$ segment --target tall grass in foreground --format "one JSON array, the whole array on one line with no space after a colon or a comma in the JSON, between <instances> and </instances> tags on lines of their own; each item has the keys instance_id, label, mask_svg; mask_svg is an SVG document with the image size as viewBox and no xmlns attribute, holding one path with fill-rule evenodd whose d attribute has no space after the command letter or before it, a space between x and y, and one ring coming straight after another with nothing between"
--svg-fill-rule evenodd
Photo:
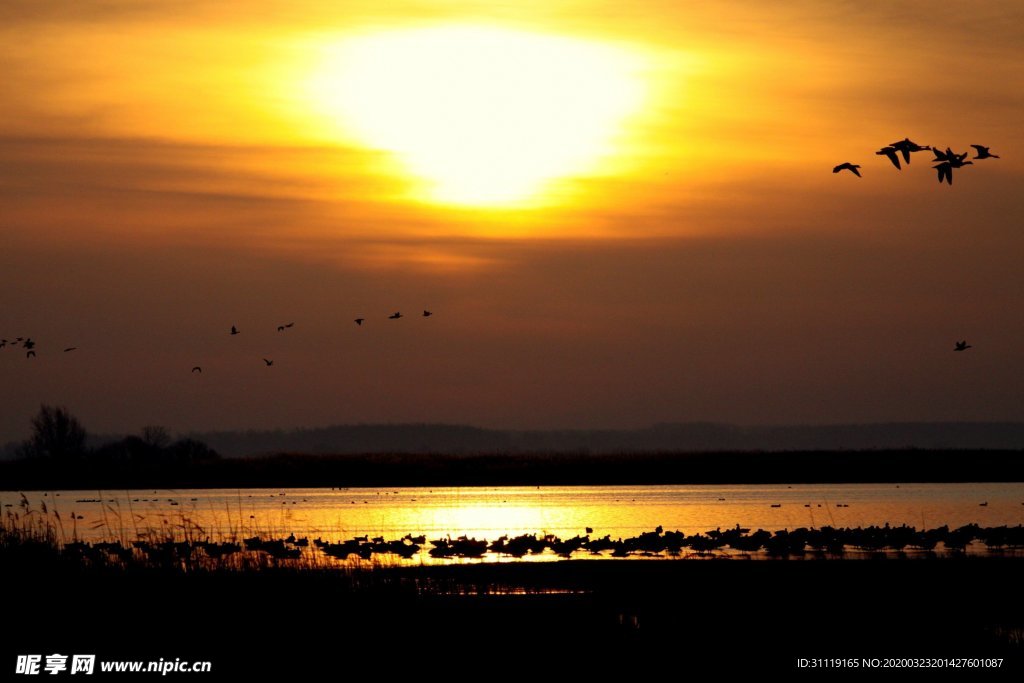
<instances>
[{"instance_id":1,"label":"tall grass in foreground","mask_svg":"<svg viewBox=\"0 0 1024 683\"><path fill-rule=\"evenodd\" d=\"M303 539L287 545L280 541L264 541L258 536L244 540L233 525L226 534L213 534L183 513L174 521L162 520L159 526L138 527L136 514L130 510L135 538L129 538L123 514L118 504L104 504L104 516L91 530L103 529L106 541L87 543L79 540L76 515L72 512L68 530L60 513L44 501L35 509L23 494L16 508L6 510L0 521L0 557L8 567L20 562L46 561L81 564L87 567L126 570L161 570L181 573L198 572L244 572L274 570L304 571L329 569L346 573L396 566L398 559L378 556L367 559L341 559L318 552ZM263 528L262 536L281 538L284 534Z\"/></svg>"}]
</instances>

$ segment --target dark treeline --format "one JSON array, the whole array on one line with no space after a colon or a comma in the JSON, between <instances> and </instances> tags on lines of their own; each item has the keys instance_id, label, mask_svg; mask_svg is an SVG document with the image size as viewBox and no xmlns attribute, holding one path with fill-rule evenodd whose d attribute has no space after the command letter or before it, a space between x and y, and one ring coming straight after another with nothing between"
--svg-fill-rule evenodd
<instances>
[{"instance_id":1,"label":"dark treeline","mask_svg":"<svg viewBox=\"0 0 1024 683\"><path fill-rule=\"evenodd\" d=\"M666 423L640 429L513 430L489 429L453 424L362 424L303 429L196 433L189 436L210 445L225 457L240 457L288 452L315 454L415 453L473 454L480 453L569 453L615 454L628 452L787 451L864 450L873 449L1024 449L1024 423L908 423L754 426L708 423Z\"/></svg>"},{"instance_id":2,"label":"dark treeline","mask_svg":"<svg viewBox=\"0 0 1024 683\"><path fill-rule=\"evenodd\" d=\"M44 488L56 488L46 482L63 482L66 488L89 488L115 478L131 481L167 478L219 459L219 455L204 443L192 438L173 439L165 428L157 426L143 427L139 434L105 442L98 446L91 446L85 428L66 408L43 405L31 421L32 433L30 438L12 448L15 459L0 466L0 486L16 488L19 481L29 481L42 484Z\"/></svg>"},{"instance_id":3,"label":"dark treeline","mask_svg":"<svg viewBox=\"0 0 1024 683\"><path fill-rule=\"evenodd\" d=\"M56 463L48 459L32 458L0 464L0 487L10 490L249 487L452 486L495 485L799 483L913 482L1024 481L1024 450L951 450L945 451L901 450L887 451L718 452L704 453L630 453L597 456L582 454L490 454L468 455L402 454L326 455L290 454L240 459L191 457L176 459L142 458L90 458Z\"/></svg>"}]
</instances>

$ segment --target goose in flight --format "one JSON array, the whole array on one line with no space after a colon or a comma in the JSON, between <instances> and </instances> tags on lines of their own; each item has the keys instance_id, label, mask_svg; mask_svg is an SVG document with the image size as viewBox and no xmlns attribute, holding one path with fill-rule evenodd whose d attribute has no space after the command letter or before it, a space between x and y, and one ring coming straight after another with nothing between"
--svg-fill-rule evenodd
<instances>
[{"instance_id":1,"label":"goose in flight","mask_svg":"<svg viewBox=\"0 0 1024 683\"><path fill-rule=\"evenodd\" d=\"M985 146L973 144L972 143L971 147L975 148L977 154L973 159L1000 158L999 156L990 153L990 148Z\"/></svg>"},{"instance_id":2,"label":"goose in flight","mask_svg":"<svg viewBox=\"0 0 1024 683\"><path fill-rule=\"evenodd\" d=\"M955 347L954 351L964 351L972 347L971 345L967 344L966 340L962 340L964 341L959 341L955 342Z\"/></svg>"},{"instance_id":3,"label":"goose in flight","mask_svg":"<svg viewBox=\"0 0 1024 683\"><path fill-rule=\"evenodd\" d=\"M33 350L28 350L26 353L26 358L29 358L36 357L36 352Z\"/></svg>"},{"instance_id":4,"label":"goose in flight","mask_svg":"<svg viewBox=\"0 0 1024 683\"><path fill-rule=\"evenodd\" d=\"M363 318L357 318L353 320L357 325L361 326L365 319Z\"/></svg>"},{"instance_id":5,"label":"goose in flight","mask_svg":"<svg viewBox=\"0 0 1024 683\"><path fill-rule=\"evenodd\" d=\"M276 330L280 332L285 330L286 329L293 327L295 323L294 322L278 326Z\"/></svg>"},{"instance_id":6,"label":"goose in flight","mask_svg":"<svg viewBox=\"0 0 1024 683\"><path fill-rule=\"evenodd\" d=\"M931 146L921 146L907 138L890 144L893 149L901 152L905 163L910 164L910 152L916 152L930 150Z\"/></svg>"},{"instance_id":7,"label":"goose in flight","mask_svg":"<svg viewBox=\"0 0 1024 683\"><path fill-rule=\"evenodd\" d=\"M33 349L36 344L31 338L26 338L22 343L23 348L27 350Z\"/></svg>"},{"instance_id":8,"label":"goose in flight","mask_svg":"<svg viewBox=\"0 0 1024 683\"><path fill-rule=\"evenodd\" d=\"M63 350L65 353L77 350L77 347L68 347Z\"/></svg>"},{"instance_id":9,"label":"goose in flight","mask_svg":"<svg viewBox=\"0 0 1024 683\"><path fill-rule=\"evenodd\" d=\"M887 146L877 151L875 155L885 155L899 171L901 167L899 159L896 153L897 149L891 146Z\"/></svg>"},{"instance_id":10,"label":"goose in flight","mask_svg":"<svg viewBox=\"0 0 1024 683\"><path fill-rule=\"evenodd\" d=\"M236 335L240 333L236 326L232 325L230 333L232 335Z\"/></svg>"},{"instance_id":11,"label":"goose in flight","mask_svg":"<svg viewBox=\"0 0 1024 683\"><path fill-rule=\"evenodd\" d=\"M848 170L852 172L855 176L862 177L859 171L860 165L849 163L851 162L846 162L841 164L834 167L832 173L838 173L844 170Z\"/></svg>"},{"instance_id":12,"label":"goose in flight","mask_svg":"<svg viewBox=\"0 0 1024 683\"><path fill-rule=\"evenodd\" d=\"M399 319L404 316L399 312L396 312L390 316L389 315L389 319Z\"/></svg>"},{"instance_id":13,"label":"goose in flight","mask_svg":"<svg viewBox=\"0 0 1024 683\"><path fill-rule=\"evenodd\" d=\"M269 367L273 365L274 361L269 359L263 358L263 360L267 367Z\"/></svg>"},{"instance_id":14,"label":"goose in flight","mask_svg":"<svg viewBox=\"0 0 1024 683\"><path fill-rule=\"evenodd\" d=\"M191 371L193 373L199 372L201 374L203 369L199 366L194 366Z\"/></svg>"},{"instance_id":15,"label":"goose in flight","mask_svg":"<svg viewBox=\"0 0 1024 683\"><path fill-rule=\"evenodd\" d=\"M432 312L428 310L424 310L422 316L425 317L430 317L432 314Z\"/></svg>"},{"instance_id":16,"label":"goose in flight","mask_svg":"<svg viewBox=\"0 0 1024 683\"><path fill-rule=\"evenodd\" d=\"M935 157L932 161L942 161L952 163L956 168L963 164L969 153L958 154L952 151L948 146L944 152L934 147L932 150Z\"/></svg>"},{"instance_id":17,"label":"goose in flight","mask_svg":"<svg viewBox=\"0 0 1024 683\"><path fill-rule=\"evenodd\" d=\"M956 156L954 156L955 161L945 161L933 167L938 171L938 182L940 183L944 180L951 186L953 175L952 170L967 165L972 165L972 161L963 161Z\"/></svg>"}]
</instances>

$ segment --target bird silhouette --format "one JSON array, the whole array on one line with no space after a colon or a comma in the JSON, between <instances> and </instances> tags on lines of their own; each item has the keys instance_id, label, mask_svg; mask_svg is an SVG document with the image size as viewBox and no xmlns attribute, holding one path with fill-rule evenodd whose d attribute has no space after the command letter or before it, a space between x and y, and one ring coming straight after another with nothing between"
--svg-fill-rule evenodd
<instances>
[{"instance_id":1,"label":"bird silhouette","mask_svg":"<svg viewBox=\"0 0 1024 683\"><path fill-rule=\"evenodd\" d=\"M848 170L852 172L855 176L862 177L859 171L860 165L849 163L851 162L846 162L841 164L834 167L832 173L838 173L843 170Z\"/></svg>"},{"instance_id":2,"label":"bird silhouette","mask_svg":"<svg viewBox=\"0 0 1024 683\"><path fill-rule=\"evenodd\" d=\"M283 325L279 325L277 328L278 333L279 332L284 331L285 327Z\"/></svg>"},{"instance_id":3,"label":"bird silhouette","mask_svg":"<svg viewBox=\"0 0 1024 683\"><path fill-rule=\"evenodd\" d=\"M969 153L958 154L952 151L948 146L944 152L935 148L931 148L935 157L932 161L943 161L948 162L954 165L954 167L958 167L963 164Z\"/></svg>"},{"instance_id":4,"label":"bird silhouette","mask_svg":"<svg viewBox=\"0 0 1024 683\"><path fill-rule=\"evenodd\" d=\"M422 316L425 317L429 317L432 315L433 315L431 311L427 310L424 310Z\"/></svg>"},{"instance_id":5,"label":"bird silhouette","mask_svg":"<svg viewBox=\"0 0 1024 683\"><path fill-rule=\"evenodd\" d=\"M232 325L230 333L231 335L235 335L240 334L240 332L237 328L236 326Z\"/></svg>"},{"instance_id":6,"label":"bird silhouette","mask_svg":"<svg viewBox=\"0 0 1024 683\"><path fill-rule=\"evenodd\" d=\"M268 367L273 365L274 361L269 359L263 358L263 360Z\"/></svg>"},{"instance_id":7,"label":"bird silhouette","mask_svg":"<svg viewBox=\"0 0 1024 683\"><path fill-rule=\"evenodd\" d=\"M26 338L22 343L23 348L27 350L33 349L36 344L31 338Z\"/></svg>"},{"instance_id":8,"label":"bird silhouette","mask_svg":"<svg viewBox=\"0 0 1024 683\"><path fill-rule=\"evenodd\" d=\"M6 339L0 339L0 349L5 348L8 342Z\"/></svg>"},{"instance_id":9,"label":"bird silhouette","mask_svg":"<svg viewBox=\"0 0 1024 683\"><path fill-rule=\"evenodd\" d=\"M399 319L404 316L399 312L396 312L390 316L389 315L389 319Z\"/></svg>"},{"instance_id":10,"label":"bird silhouette","mask_svg":"<svg viewBox=\"0 0 1024 683\"><path fill-rule=\"evenodd\" d=\"M358 325L361 326L364 321L364 318L357 318L353 321Z\"/></svg>"},{"instance_id":11,"label":"bird silhouette","mask_svg":"<svg viewBox=\"0 0 1024 683\"><path fill-rule=\"evenodd\" d=\"M203 369L199 366L194 366L191 371L193 373L199 372L201 374Z\"/></svg>"},{"instance_id":12,"label":"bird silhouette","mask_svg":"<svg viewBox=\"0 0 1024 683\"><path fill-rule=\"evenodd\" d=\"M891 146L887 146L877 151L875 155L885 155L899 171L901 167L896 148Z\"/></svg>"},{"instance_id":13,"label":"bird silhouette","mask_svg":"<svg viewBox=\"0 0 1024 683\"><path fill-rule=\"evenodd\" d=\"M34 350L30 350L26 352L26 358L36 357L36 353Z\"/></svg>"},{"instance_id":14,"label":"bird silhouette","mask_svg":"<svg viewBox=\"0 0 1024 683\"><path fill-rule=\"evenodd\" d=\"M972 144L971 147L975 148L977 154L973 159L1000 158L998 155L991 154L988 147L980 145Z\"/></svg>"},{"instance_id":15,"label":"bird silhouette","mask_svg":"<svg viewBox=\"0 0 1024 683\"><path fill-rule=\"evenodd\" d=\"M954 351L964 351L972 347L971 345L967 344L966 340L962 340L964 341L959 341L955 342L955 347Z\"/></svg>"},{"instance_id":16,"label":"bird silhouette","mask_svg":"<svg viewBox=\"0 0 1024 683\"><path fill-rule=\"evenodd\" d=\"M280 333L280 331L284 331L285 329L293 327L295 323L294 322L278 326L277 329Z\"/></svg>"},{"instance_id":17,"label":"bird silhouette","mask_svg":"<svg viewBox=\"0 0 1024 683\"><path fill-rule=\"evenodd\" d=\"M933 167L938 171L938 182L940 183L945 179L948 185L952 185L953 179L953 175L952 170L966 165L970 165L974 162L968 161L964 161L954 154L953 161L945 161Z\"/></svg>"},{"instance_id":18,"label":"bird silhouette","mask_svg":"<svg viewBox=\"0 0 1024 683\"><path fill-rule=\"evenodd\" d=\"M915 143L908 138L903 138L905 139L890 144L890 147L902 153L905 163L910 164L910 152L917 152L931 149L931 146L922 146Z\"/></svg>"},{"instance_id":19,"label":"bird silhouette","mask_svg":"<svg viewBox=\"0 0 1024 683\"><path fill-rule=\"evenodd\" d=\"M77 347L68 347L63 350L65 353L77 350Z\"/></svg>"}]
</instances>

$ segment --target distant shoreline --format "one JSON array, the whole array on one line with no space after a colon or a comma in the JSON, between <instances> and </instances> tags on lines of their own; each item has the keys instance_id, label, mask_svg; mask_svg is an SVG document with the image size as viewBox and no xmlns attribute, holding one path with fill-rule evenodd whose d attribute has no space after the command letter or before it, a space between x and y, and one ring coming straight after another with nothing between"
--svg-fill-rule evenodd
<instances>
[{"instance_id":1,"label":"distant shoreline","mask_svg":"<svg viewBox=\"0 0 1024 683\"><path fill-rule=\"evenodd\" d=\"M902 450L662 452L606 454L568 453L484 453L459 455L426 453L374 453L358 455L317 455L286 453L258 457L225 459L170 465L166 463L33 459L0 463L0 490L80 490L158 488L196 488L438 486L740 484L1024 482L1024 451L972 449L952 450Z\"/></svg>"}]
</instances>

